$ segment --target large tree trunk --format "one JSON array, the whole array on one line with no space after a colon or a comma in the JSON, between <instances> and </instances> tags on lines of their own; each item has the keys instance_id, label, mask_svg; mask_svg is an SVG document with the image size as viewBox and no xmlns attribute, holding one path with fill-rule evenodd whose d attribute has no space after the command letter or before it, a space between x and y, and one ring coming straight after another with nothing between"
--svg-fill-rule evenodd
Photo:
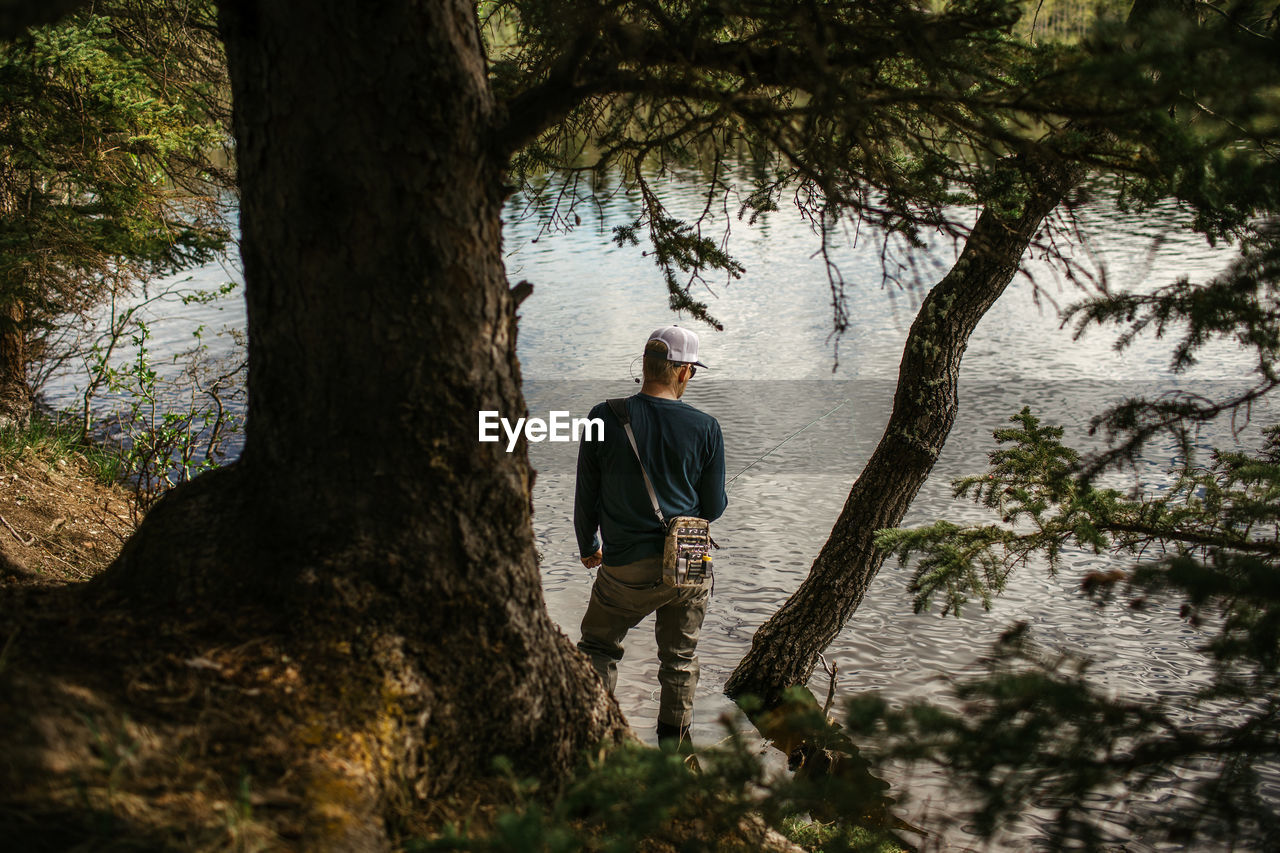
<instances>
[{"instance_id":1,"label":"large tree trunk","mask_svg":"<svg viewBox=\"0 0 1280 853\"><path fill-rule=\"evenodd\" d=\"M19 301L12 300L0 306L0 428L25 429L30 421L33 404L32 394L26 378L27 359L26 354L26 334L23 307Z\"/></svg>"},{"instance_id":2,"label":"large tree trunk","mask_svg":"<svg viewBox=\"0 0 1280 853\"><path fill-rule=\"evenodd\" d=\"M491 771L493 756L508 755L520 774L553 781L566 776L581 748L626 732L620 711L545 611L530 524L531 471L523 445L514 454L476 440L477 410L525 413L515 349L516 303L506 284L501 252L503 161L485 146L495 118L473 4L460 0L365 4L326 2L226 2L222 24L231 71L242 198L242 241L249 338L249 416L244 454L236 464L178 489L154 508L105 579L106 588L158 604L234 608L257 605L278 617L303 649L331 648L367 697L352 704L344 724L380 739L375 784L354 797L355 835L310 839L309 848L357 846L378 841L377 804L389 782L399 780L426 797L452 791Z\"/></svg>"},{"instance_id":3,"label":"large tree trunk","mask_svg":"<svg viewBox=\"0 0 1280 853\"><path fill-rule=\"evenodd\" d=\"M822 653L854 613L887 555L872 545L876 530L898 526L941 452L959 408L958 383L960 364L971 333L1013 278L1022 255L1045 218L1081 177L1081 170L1053 162L1033 170L1029 198L1019 215L1003 215L989 207L980 215L957 262L924 300L905 343L891 417L878 445L854 485L828 539L802 585L754 635L752 647L728 680L725 691L731 697L755 696L769 707L779 703L786 688L807 683Z\"/></svg>"}]
</instances>

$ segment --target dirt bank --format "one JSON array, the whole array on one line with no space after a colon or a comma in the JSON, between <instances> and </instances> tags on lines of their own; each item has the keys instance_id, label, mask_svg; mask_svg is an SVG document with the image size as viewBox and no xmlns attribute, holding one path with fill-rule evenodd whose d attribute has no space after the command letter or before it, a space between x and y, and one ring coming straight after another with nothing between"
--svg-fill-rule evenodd
<instances>
[{"instance_id":1,"label":"dirt bank","mask_svg":"<svg viewBox=\"0 0 1280 853\"><path fill-rule=\"evenodd\" d=\"M134 527L131 496L122 486L101 484L91 464L79 453L54 457L29 448L0 460L0 584L66 583L88 580L108 565Z\"/></svg>"}]
</instances>

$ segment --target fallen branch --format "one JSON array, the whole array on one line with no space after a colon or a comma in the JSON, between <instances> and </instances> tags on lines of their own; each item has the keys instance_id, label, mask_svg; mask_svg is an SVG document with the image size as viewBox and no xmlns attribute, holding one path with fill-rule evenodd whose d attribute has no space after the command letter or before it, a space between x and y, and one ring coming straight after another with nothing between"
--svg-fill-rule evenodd
<instances>
[{"instance_id":1,"label":"fallen branch","mask_svg":"<svg viewBox=\"0 0 1280 853\"><path fill-rule=\"evenodd\" d=\"M29 547L35 543L36 539L34 535L28 540L24 540L20 533L0 514L0 523L3 523L4 525L22 545Z\"/></svg>"}]
</instances>

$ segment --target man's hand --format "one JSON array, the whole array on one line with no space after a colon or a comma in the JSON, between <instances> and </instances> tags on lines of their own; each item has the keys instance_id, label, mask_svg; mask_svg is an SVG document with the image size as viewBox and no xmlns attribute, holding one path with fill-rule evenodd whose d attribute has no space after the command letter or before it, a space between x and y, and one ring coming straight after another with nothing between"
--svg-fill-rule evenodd
<instances>
[{"instance_id":1,"label":"man's hand","mask_svg":"<svg viewBox=\"0 0 1280 853\"><path fill-rule=\"evenodd\" d=\"M581 561L584 566L589 569L594 569L598 567L602 564L602 549L598 549L594 554L581 558Z\"/></svg>"}]
</instances>

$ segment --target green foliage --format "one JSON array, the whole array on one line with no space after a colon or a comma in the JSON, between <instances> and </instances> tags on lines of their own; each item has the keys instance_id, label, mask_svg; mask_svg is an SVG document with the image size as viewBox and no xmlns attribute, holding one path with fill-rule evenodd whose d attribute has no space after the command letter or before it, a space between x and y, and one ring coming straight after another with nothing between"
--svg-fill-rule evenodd
<instances>
[{"instance_id":1,"label":"green foliage","mask_svg":"<svg viewBox=\"0 0 1280 853\"><path fill-rule=\"evenodd\" d=\"M1276 51L1277 19L1275 2L1242 1L1204 8L1199 16L1189 15L1176 4L1137 3L1129 27L1108 26L1098 32L1104 47L1137 42L1136 54L1152 76L1153 90L1171 98L1168 111L1146 110L1118 123L1119 129L1136 140L1131 155L1138 162L1136 168L1118 169L1122 204L1140 209L1160 199L1173 196L1190 207L1193 227L1214 239L1240 234L1258 212L1277 209L1277 178L1280 174L1276 89L1280 75L1280 52Z\"/></svg>"},{"instance_id":2,"label":"green foliage","mask_svg":"<svg viewBox=\"0 0 1280 853\"><path fill-rule=\"evenodd\" d=\"M26 430L18 430L11 427L0 428L0 460L14 459L30 454L54 464L64 460L82 459L90 465L99 481L105 484L117 482L119 475L119 460L116 455L95 444L85 441L75 418L64 416L37 414L31 418Z\"/></svg>"},{"instance_id":3,"label":"green foliage","mask_svg":"<svg viewBox=\"0 0 1280 853\"><path fill-rule=\"evenodd\" d=\"M1048 653L1031 642L1026 626L1019 624L1000 639L985 676L955 686L963 707L957 713L920 702L892 711L875 697L857 697L848 705L851 734L879 747L874 759L937 762L958 786L977 795L972 825L987 837L1034 807L1054 810L1044 841L1051 849L1102 849L1108 837L1106 823L1122 817L1132 830L1151 840L1162 838L1197 849L1211 840L1249 849L1273 849L1280 827L1263 775L1276 771L1277 701L1273 676L1247 697L1222 681L1182 702L1128 700L1097 688L1088 678L1089 660L1074 655ZM1171 773L1181 779L1177 800L1103 815L1098 804L1114 797L1118 784L1135 793L1167 786Z\"/></svg>"},{"instance_id":4,"label":"green foliage","mask_svg":"<svg viewBox=\"0 0 1280 853\"><path fill-rule=\"evenodd\" d=\"M1265 431L1265 446L1254 452L1216 451L1208 466L1184 465L1155 494L1127 495L1097 486L1079 471L1078 454L1061 444L1062 430L1043 426L1026 409L1013 419L1020 426L995 433L1005 448L992 454L989 474L956 482L956 495L969 495L1000 516L1002 523L968 528L942 522L918 530L881 532L879 542L905 559L917 557L913 586L919 608L939 594L953 612L973 593L988 603L1012 570L1043 556L1051 570L1062 566L1063 554L1081 549L1130 561L1132 571L1089 572L1081 587L1105 605L1125 590L1130 607L1152 609L1181 599L1178 616L1206 634L1203 650L1212 682L1177 702L1138 702L1106 696L1088 682L1088 660L1044 653L1033 645L1024 625L1011 630L1001 641L985 678L956 687L966 710L958 715L921 705L892 713L875 700L860 699L851 710L851 727L886 744L884 755L939 761L967 787L982 793L977 826L987 834L1034 802L1059 803L1053 840L1101 843L1088 798L1121 780L1134 791L1148 788L1172 768L1193 769L1195 806L1131 816L1138 829L1158 829L1180 839L1214 837L1249 844L1280 838L1280 827L1260 774L1276 773L1280 739L1280 427Z\"/></svg>"},{"instance_id":5,"label":"green foliage","mask_svg":"<svg viewBox=\"0 0 1280 853\"><path fill-rule=\"evenodd\" d=\"M517 783L514 787L523 801L518 808L499 816L489 837L469 838L457 829L447 831L443 837L417 849L425 850L566 851L574 850L631 851L643 840L666 832L674 822L696 820L722 831L748 810L744 786L757 780L757 768L742 749L727 754L729 760L713 762L706 782L691 770L680 753L658 751L635 745L627 745L592 758L580 779L549 807L528 796L532 792Z\"/></svg>"},{"instance_id":6,"label":"green foliage","mask_svg":"<svg viewBox=\"0 0 1280 853\"><path fill-rule=\"evenodd\" d=\"M124 482L133 487L136 511L143 512L169 489L221 464L229 441L242 429L242 418L233 413L242 402L244 359L238 345L227 359L210 359L205 329L195 330L192 347L171 357L176 370L161 371L153 362L149 326L127 310L113 332L92 348L87 363L90 375L83 413L37 414L26 429L0 428L0 460L34 454L52 464L74 458L87 462L103 484ZM86 419L102 393L110 402L107 413L97 416L98 430L90 431ZM182 300L210 300L229 292L225 289L180 294ZM122 363L116 357L131 348L132 356Z\"/></svg>"},{"instance_id":7,"label":"green foliage","mask_svg":"<svg viewBox=\"0 0 1280 853\"><path fill-rule=\"evenodd\" d=\"M194 346L171 359L182 368L176 375L164 376L153 362L148 344L151 334L148 324L138 320L130 337L133 357L119 365L109 360L117 345L113 338L110 348L95 348L91 365L92 386L103 386L120 401L118 408L104 419L105 434L101 444L119 459L118 475L133 486L138 510L144 511L170 489L220 465L229 439L241 429L242 419L229 410L228 402L243 395L243 359L211 361L203 327L194 332Z\"/></svg>"},{"instance_id":8,"label":"green foliage","mask_svg":"<svg viewBox=\"0 0 1280 853\"><path fill-rule=\"evenodd\" d=\"M1067 321L1075 321L1077 338L1091 325L1115 324L1125 328L1115 345L1118 350L1129 346L1137 336L1147 331L1160 337L1179 332L1180 338L1173 349L1170 366L1174 372L1182 372L1197 364L1197 352L1215 339L1233 340L1257 354L1257 371L1267 380L1280 374L1280 248L1280 223L1262 221L1243 243L1241 254L1227 271L1205 282L1192 283L1187 277L1148 293L1123 293L1099 296L1074 305L1066 313Z\"/></svg>"},{"instance_id":9,"label":"green foliage","mask_svg":"<svg viewBox=\"0 0 1280 853\"><path fill-rule=\"evenodd\" d=\"M1171 367L1177 373L1196 365L1198 352L1213 341L1234 341L1257 356L1252 386L1224 399L1208 399L1184 392L1153 399L1136 397L1094 419L1094 428L1104 428L1110 437L1124 439L1092 463L1095 472L1117 462L1132 461L1149 439L1158 434L1168 434L1177 441L1184 456L1191 453L1194 431L1200 423L1252 405L1280 385L1280 263L1280 227L1272 217L1251 225L1240 255L1225 272L1205 282L1192 282L1185 278L1146 294L1104 293L1071 307L1065 316L1076 323L1077 338L1091 325L1113 324L1123 329L1116 348L1127 347L1138 334L1146 332L1159 336L1180 335L1172 352Z\"/></svg>"},{"instance_id":10,"label":"green foliage","mask_svg":"<svg viewBox=\"0 0 1280 853\"><path fill-rule=\"evenodd\" d=\"M905 3L847 2L800 7L749 2L608 3L541 1L483 4L495 92L509 104L512 120L503 139L512 148L512 176L527 195L550 200L543 214L565 228L578 220L575 208L605 192L634 192L641 215L618 236L629 241L648 237L676 308L709 320L689 290L706 271L722 271L729 282L742 272L724 248L732 215L755 218L791 203L823 239L843 216L870 223L915 245L921 228L944 227L957 234L949 204L1026 189L987 181L988 166L1024 146L1031 117L1048 113L1039 51L1008 35L1019 9L1003 1L956 3L933 13ZM661 204L658 178L677 172L694 174L708 186L706 206L694 217L671 216ZM838 324L844 319L838 274L832 273ZM1053 52L1059 72L1073 61ZM721 230L719 239L704 238L711 226Z\"/></svg>"},{"instance_id":11,"label":"green foliage","mask_svg":"<svg viewBox=\"0 0 1280 853\"><path fill-rule=\"evenodd\" d=\"M1269 430L1258 452L1217 451L1205 466L1195 464L1195 430L1205 421L1246 408L1280 385L1277 295L1280 232L1273 219L1277 208L1280 65L1274 4L1241 3L1208 11L1200 22L1140 4L1126 28L1100 27L1090 50L1131 39L1134 53L1114 52L1117 63L1139 54L1152 73L1153 89L1173 94L1168 111L1137 111L1108 125L1135 162L1113 165L1123 206L1141 208L1169 195L1181 199L1192 213L1191 225L1212 238L1240 237L1242 254L1230 268L1204 283L1181 280L1143 295L1102 289L1066 313L1080 335L1093 324L1121 327L1117 348L1126 347L1141 333L1176 337L1170 364L1177 373L1192 367L1206 344L1232 340L1257 354L1254 387L1218 401L1185 393L1129 400L1093 420L1114 443L1087 461L1061 442L1063 432L1023 410L1012 429L1000 430L987 474L956 481L954 490L992 511L998 523L962 527L943 520L915 530L880 531L879 546L914 564L912 586L917 611L941 597L943 612L958 612L973 597L988 606L1012 573L1042 560L1050 572L1061 570L1066 553L1106 554L1126 566L1082 577L1083 591L1111 606L1123 588L1130 607L1154 609L1179 601L1178 617L1203 633L1208 686L1177 700L1134 701L1103 694L1089 680L1087 659L1037 650L1024 626L1015 626L998 645L985 678L957 685L960 714L921 704L895 711L870 696L850 707L850 726L881 744L881 757L936 761L966 789L979 793L974 825L989 835L1033 804L1053 803L1057 813L1049 844L1101 845L1105 835L1091 802L1123 785L1133 791L1149 789L1174 772L1189 776L1188 801L1127 814L1134 831L1163 833L1182 844L1211 839L1267 848L1275 846L1280 830L1263 779L1277 771L1280 619L1280 430ZM1175 437L1184 462L1155 493L1123 493L1097 485L1098 476L1121 464L1136 464L1143 445L1160 432Z\"/></svg>"},{"instance_id":12,"label":"green foliage","mask_svg":"<svg viewBox=\"0 0 1280 853\"><path fill-rule=\"evenodd\" d=\"M591 754L573 782L549 803L535 787L512 776L509 763L499 761L499 772L506 774L518 804L497 817L489 831L478 834L464 827L450 826L437 838L409 843L407 850L524 851L542 853L585 850L606 853L629 853L648 844L667 844L681 850L753 850L752 834L769 827L779 828L808 849L828 851L876 851L880 853L901 849L880 832L856 825L872 808L864 793L835 777L807 780L767 771L760 757L732 726L727 726L728 738L718 746L696 753L697 764L679 752L652 749L633 743ZM808 814L819 802L845 816L841 819L816 822ZM811 721L796 719L794 726L807 726Z\"/></svg>"},{"instance_id":13,"label":"green foliage","mask_svg":"<svg viewBox=\"0 0 1280 853\"><path fill-rule=\"evenodd\" d=\"M838 851L864 851L868 853L895 853L903 849L891 841L883 839L869 830L837 821L825 822L805 818L801 816L792 816L783 819L779 828L784 837L803 848L818 853L834 853Z\"/></svg>"},{"instance_id":14,"label":"green foliage","mask_svg":"<svg viewBox=\"0 0 1280 853\"><path fill-rule=\"evenodd\" d=\"M1077 44L1089 37L1099 18L1105 16L1116 18L1123 17L1128 11L1130 4L1126 2L1095 2L1091 0L1036 0L1024 4L1024 11L1015 31L1030 41L1053 44Z\"/></svg>"},{"instance_id":15,"label":"green foliage","mask_svg":"<svg viewBox=\"0 0 1280 853\"><path fill-rule=\"evenodd\" d=\"M81 12L54 26L36 28L0 48L0 238L0 323L13 324L34 346L27 357L40 358L47 334L67 316L89 312L106 294L124 291L136 281L208 261L220 253L230 237L225 220L227 175L210 164L210 156L224 149L227 137L220 46L208 26L213 10L207 3L190 7L181 23L164 5L121 0ZM25 365L5 364L3 369L20 375Z\"/></svg>"},{"instance_id":16,"label":"green foliage","mask_svg":"<svg viewBox=\"0 0 1280 853\"><path fill-rule=\"evenodd\" d=\"M692 283L701 280L701 270L705 267L724 270L730 278L739 278L745 269L712 240L702 236L691 224L664 214L660 201L655 196L645 205L647 214L627 225L614 227L614 242L620 245L638 245L640 231L647 226L653 242L655 261L662 270L669 294L670 308L675 311L689 311L693 316L701 318L720 331L723 327L708 314L708 307L705 303L694 300L690 294ZM677 270L692 276L688 282L682 283L676 274Z\"/></svg>"},{"instance_id":17,"label":"green foliage","mask_svg":"<svg viewBox=\"0 0 1280 853\"><path fill-rule=\"evenodd\" d=\"M991 454L988 474L958 480L952 485L955 497L968 496L997 513L1005 524L963 528L943 520L922 528L879 531L877 546L896 555L905 564L912 555L918 555L911 584L916 612L927 610L935 594L944 596L943 611L957 614L973 594L989 609L993 596L1003 590L1007 576L1041 550L1048 555L1050 570L1056 569L1065 537L1077 535L1081 542L1095 548L1103 546L1086 510L1104 507L1113 508L1117 497L1114 492L1079 490L1071 476L1079 455L1061 444L1062 429L1043 425L1026 408L1011 420L1019 426L996 431L995 439L1006 447Z\"/></svg>"},{"instance_id":18,"label":"green foliage","mask_svg":"<svg viewBox=\"0 0 1280 853\"><path fill-rule=\"evenodd\" d=\"M1257 212L1276 209L1277 92L1280 88L1274 4L1247 0L1194 13L1174 1L1130 4L1027 3L985 0L917 5L860 0L800 6L726 0L603 3L596 0L514 0L481 4L493 88L510 113L497 143L512 152L511 176L549 228L573 228L582 218L575 212L621 192L635 197L641 213L614 236L621 242L650 241L675 308L715 324L690 290L718 270L727 284L743 273L727 247L734 217L752 220L791 207L812 225L829 272L835 332L844 331L849 319L842 276L830 259L830 240L836 224L869 225L889 244L919 248L927 231L965 237L969 210L979 204L1016 220L1064 162L1113 176L1121 205L1138 208L1172 196L1188 205L1191 225L1215 240L1245 234ZM692 177L708 187L702 211L674 216L661 203L662 177ZM902 284L893 264L881 264L885 282Z\"/></svg>"},{"instance_id":19,"label":"green foliage","mask_svg":"<svg viewBox=\"0 0 1280 853\"><path fill-rule=\"evenodd\" d=\"M958 613L968 594L977 594L987 605L1013 569L1026 565L1033 556L1045 556L1049 570L1056 571L1067 548L1140 557L1158 553L1218 560L1228 553L1273 558L1280 555L1280 540L1273 525L1280 523L1280 468L1276 461L1278 430L1268 431L1268 446L1257 455L1216 451L1209 467L1187 466L1170 474L1171 482L1157 494L1126 496L1113 489L1101 488L1078 472L1078 453L1061 444L1062 429L1042 426L1027 408L1013 419L1020 427L995 432L998 443L1012 445L991 454L988 474L955 481L955 496L969 496L999 516L1002 524L963 528L945 521L917 529L880 531L877 545L897 554L904 563L917 556L911 590L917 594L917 610L926 608L934 595L944 595L944 611Z\"/></svg>"},{"instance_id":20,"label":"green foliage","mask_svg":"<svg viewBox=\"0 0 1280 853\"><path fill-rule=\"evenodd\" d=\"M552 227L573 228L580 209L611 193L632 193L641 214L614 234L619 243L651 242L676 308L707 318L690 289L708 269L738 276L726 243L734 216L751 220L792 207L812 225L829 270L835 331L848 324L842 277L830 261L829 238L839 223L869 224L903 247L916 248L930 230L963 239L975 204L1015 224L1062 188L1051 176L1083 170L1107 175L1122 207L1139 211L1170 198L1208 241L1241 240L1246 250L1238 266L1209 286L1182 284L1146 297L1102 292L1075 315L1081 324L1117 322L1188 334L1174 364L1185 367L1208 339L1234 335L1259 350L1260 386L1232 400L1135 401L1099 422L1135 439L1086 468L1061 434L1025 411L1003 432L988 475L959 482L956 490L995 512L1000 522L971 528L942 522L919 530L881 532L878 546L915 561L913 587L918 611L940 597L947 613L975 599L988 606L1014 571L1042 558L1056 571L1070 549L1140 561L1132 576L1138 607L1161 591L1183 596L1190 621L1209 608L1221 614L1221 632L1207 647L1220 673L1203 707L1277 686L1257 679L1270 670L1276 632L1268 593L1279 529L1265 456L1216 455L1207 469L1185 465L1160 495L1127 495L1096 485L1094 476L1159 429L1174 430L1189 451L1194 422L1251 402L1275 385L1274 226L1266 224L1280 206L1280 55L1275 2L1105 4L1085 27L1061 27L1062 3L1010 3L993 0L901 5L862 0L817 4L769 4L728 0L621 2L515 0L484 5L493 88L511 116L497 143L513 153L511 175ZM1125 773L1153 774L1170 762L1204 760L1218 770L1208 801L1228 815L1227 834L1269 833L1270 822L1230 821L1262 808L1250 761L1232 744L1274 742L1271 698L1251 707L1241 699L1205 739L1179 730L1153 710L1095 697L1078 662L1037 659L1011 638L1011 665L970 694L975 710L961 719L922 707L901 718L869 705L859 712L869 726L884 725L901 755L944 755L991 800L982 828L1016 813L1037 790L1066 799L1059 833L1093 844L1099 837L1081 816L1077 800ZM708 189L703 211L673 216L660 202L660 179L673 174L697 176ZM1110 571L1085 579L1103 598L1127 575ZM1193 810L1172 820L1192 832L1204 829ZM1230 727L1244 715L1256 727L1253 741ZM1039 15L1061 35L1047 40ZM1133 759L1133 741L1154 745ZM702 239L713 224L724 236Z\"/></svg>"}]
</instances>

